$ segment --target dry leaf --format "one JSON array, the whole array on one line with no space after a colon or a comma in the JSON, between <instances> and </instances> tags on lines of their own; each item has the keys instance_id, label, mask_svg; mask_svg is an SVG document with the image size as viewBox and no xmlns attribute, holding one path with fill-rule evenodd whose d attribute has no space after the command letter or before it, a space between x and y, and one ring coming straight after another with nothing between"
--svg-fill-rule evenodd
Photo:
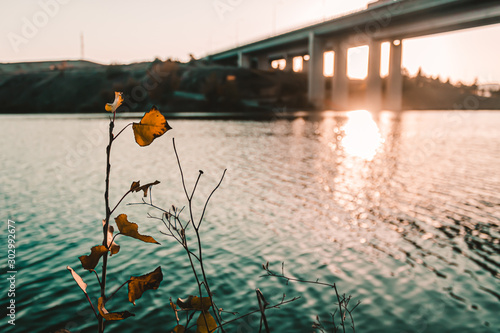
<instances>
[{"instance_id":1,"label":"dry leaf","mask_svg":"<svg viewBox=\"0 0 500 333\"><path fill-rule=\"evenodd\" d=\"M86 293L87 284L83 282L83 279L69 266L67 266L67 268L71 273L74 279L77 283L79 287L83 290L84 293Z\"/></svg>"},{"instance_id":2,"label":"dry leaf","mask_svg":"<svg viewBox=\"0 0 500 333\"><path fill-rule=\"evenodd\" d=\"M115 92L115 98L113 103L107 103L105 107L105 110L109 112L115 112L118 107L123 103L123 99L122 92Z\"/></svg>"},{"instance_id":3,"label":"dry leaf","mask_svg":"<svg viewBox=\"0 0 500 333\"><path fill-rule=\"evenodd\" d=\"M217 327L217 325L215 320L208 311L203 311L200 315L197 320L197 328L196 333L207 333L215 331Z\"/></svg>"},{"instance_id":4,"label":"dry leaf","mask_svg":"<svg viewBox=\"0 0 500 333\"><path fill-rule=\"evenodd\" d=\"M110 256L119 252L120 248L120 247L113 239L113 228L112 226L108 224L107 244L107 245L110 250ZM103 223L103 228L105 224L105 222L104 218L102 221Z\"/></svg>"},{"instance_id":5,"label":"dry leaf","mask_svg":"<svg viewBox=\"0 0 500 333\"><path fill-rule=\"evenodd\" d=\"M175 333L184 333L185 331L185 327L182 325L177 325L172 332Z\"/></svg>"},{"instance_id":6,"label":"dry leaf","mask_svg":"<svg viewBox=\"0 0 500 333\"><path fill-rule=\"evenodd\" d=\"M130 190L131 192L135 192L138 187L140 187L140 181L134 181L131 185Z\"/></svg>"},{"instance_id":7,"label":"dry leaf","mask_svg":"<svg viewBox=\"0 0 500 333\"><path fill-rule=\"evenodd\" d=\"M135 223L129 222L127 219L127 215L125 214L120 214L119 216L115 218L115 221L121 234L134 238L138 239L145 242L152 243L160 244L160 243L156 241L153 237L139 234L138 229L138 225Z\"/></svg>"},{"instance_id":8,"label":"dry leaf","mask_svg":"<svg viewBox=\"0 0 500 333\"><path fill-rule=\"evenodd\" d=\"M205 311L209 309L211 307L212 303L210 297L203 297L201 302L200 303L200 298L197 296L189 295L187 299L182 299L178 298L177 303L181 309L186 310L190 310Z\"/></svg>"},{"instance_id":9,"label":"dry leaf","mask_svg":"<svg viewBox=\"0 0 500 333\"><path fill-rule=\"evenodd\" d=\"M113 321L122 320L127 318L131 316L135 316L136 315L127 311L109 313L104 307L103 301L103 297L98 298L98 310L101 316L105 319L109 321Z\"/></svg>"},{"instance_id":10,"label":"dry leaf","mask_svg":"<svg viewBox=\"0 0 500 333\"><path fill-rule=\"evenodd\" d=\"M136 142L141 146L147 146L152 143L154 139L162 135L169 130L172 129L167 122L165 118L154 105L151 110L145 114L139 123L133 123L133 129L135 137Z\"/></svg>"},{"instance_id":11,"label":"dry leaf","mask_svg":"<svg viewBox=\"0 0 500 333\"><path fill-rule=\"evenodd\" d=\"M161 182L157 180L154 182L150 183L140 186L140 182L133 182L130 190L133 192L145 191L144 192L144 197L147 197L147 194L150 187L156 185L160 183Z\"/></svg>"},{"instance_id":12,"label":"dry leaf","mask_svg":"<svg viewBox=\"0 0 500 333\"><path fill-rule=\"evenodd\" d=\"M150 289L157 290L163 278L162 270L160 265L156 270L152 272L142 276L136 277L132 276L128 285L128 293L129 301L135 305L135 300L139 299L145 291Z\"/></svg>"},{"instance_id":13,"label":"dry leaf","mask_svg":"<svg viewBox=\"0 0 500 333\"><path fill-rule=\"evenodd\" d=\"M101 256L107 252L108 250L105 246L101 245L99 245L91 248L91 254L87 256L87 255L80 256L79 258L81 262L84 269L89 270L94 270L97 265L99 261Z\"/></svg>"}]
</instances>

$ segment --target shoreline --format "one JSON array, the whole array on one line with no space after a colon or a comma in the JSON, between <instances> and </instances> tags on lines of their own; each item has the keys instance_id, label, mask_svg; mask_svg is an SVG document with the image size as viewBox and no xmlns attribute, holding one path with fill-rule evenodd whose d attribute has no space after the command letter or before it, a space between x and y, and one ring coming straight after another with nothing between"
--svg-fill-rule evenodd
<instances>
[{"instance_id":1,"label":"shoreline","mask_svg":"<svg viewBox=\"0 0 500 333\"><path fill-rule=\"evenodd\" d=\"M310 118L326 118L359 110L346 110L342 111L326 110L321 111L288 111L250 112L205 112L199 111L191 112L187 111L183 112L161 112L167 119L173 119L188 120L192 119L197 120L262 120L285 119ZM103 113L0 113L0 118L25 118L34 119L39 118L62 119L80 119L84 120L95 119L106 119L110 116L103 111ZM390 113L399 114L419 112L498 112L500 109L480 109L476 110L440 109L432 109L424 110L417 109L413 110L389 111L391 110L369 111L374 114L381 113ZM126 112L122 113L117 113L117 119L140 119L144 114L144 112Z\"/></svg>"}]
</instances>

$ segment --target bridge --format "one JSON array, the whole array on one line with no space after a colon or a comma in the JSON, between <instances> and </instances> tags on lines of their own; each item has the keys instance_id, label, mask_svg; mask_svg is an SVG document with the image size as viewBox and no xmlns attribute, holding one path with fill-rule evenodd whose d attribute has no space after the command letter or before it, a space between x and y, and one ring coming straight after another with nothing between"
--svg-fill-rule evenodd
<instances>
[{"instance_id":1,"label":"bridge","mask_svg":"<svg viewBox=\"0 0 500 333\"><path fill-rule=\"evenodd\" d=\"M368 5L367 9L295 30L209 55L205 59L211 62L248 68L269 69L272 60L285 59L286 65L285 70L292 70L293 59L301 56L308 79L308 101L320 110L324 107L326 92L324 69L324 52L334 51L333 64L334 74L331 80L331 105L337 110L345 110L349 104L349 79L347 75L347 52L349 48L365 45L369 46L368 71L366 82L366 109L380 110L385 99L385 108L391 110L400 110L402 105L402 93L403 79L401 69L403 39L429 35L500 23L500 1L496 0L381 0ZM380 74L381 47L383 42L390 42L389 71L384 90Z\"/></svg>"}]
</instances>

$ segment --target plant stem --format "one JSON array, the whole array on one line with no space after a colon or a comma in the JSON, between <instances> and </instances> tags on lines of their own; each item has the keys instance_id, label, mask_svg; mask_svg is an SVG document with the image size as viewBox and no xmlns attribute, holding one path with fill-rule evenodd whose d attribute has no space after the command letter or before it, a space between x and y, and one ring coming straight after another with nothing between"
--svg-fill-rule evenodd
<instances>
[{"instance_id":1,"label":"plant stem","mask_svg":"<svg viewBox=\"0 0 500 333\"><path fill-rule=\"evenodd\" d=\"M109 204L109 184L111 167L110 162L111 149L113 140L113 134L115 114L114 115L113 120L110 120L109 129L109 141L108 145L106 149L106 168L105 191L104 197L105 201L105 210L106 212L105 223L103 227L103 244L107 249L108 245L108 234L109 222L111 214L111 210ZM107 267L108 251L103 256L103 265L101 283L101 298L106 299L105 293L106 283L106 275ZM98 333L104 333L104 322L102 316L99 315Z\"/></svg>"}]
</instances>

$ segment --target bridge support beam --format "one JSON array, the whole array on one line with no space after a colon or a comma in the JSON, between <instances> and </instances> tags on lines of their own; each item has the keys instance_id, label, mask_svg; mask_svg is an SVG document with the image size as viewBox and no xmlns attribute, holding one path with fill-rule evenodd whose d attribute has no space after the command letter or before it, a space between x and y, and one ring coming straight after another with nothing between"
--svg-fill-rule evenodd
<instances>
[{"instance_id":1,"label":"bridge support beam","mask_svg":"<svg viewBox=\"0 0 500 333\"><path fill-rule=\"evenodd\" d=\"M270 62L267 56L259 56L257 59L257 66L259 70L269 70L270 66Z\"/></svg>"},{"instance_id":2,"label":"bridge support beam","mask_svg":"<svg viewBox=\"0 0 500 333\"><path fill-rule=\"evenodd\" d=\"M402 47L402 41L397 40L391 42L390 47L390 52L389 71L385 97L387 109L395 111L400 111L402 107L403 77L401 71Z\"/></svg>"},{"instance_id":3,"label":"bridge support beam","mask_svg":"<svg viewBox=\"0 0 500 333\"><path fill-rule=\"evenodd\" d=\"M381 50L381 42L372 40L369 43L368 75L367 77L366 100L365 104L366 104L367 109L374 111L379 111L382 107L382 80L380 76Z\"/></svg>"},{"instance_id":4,"label":"bridge support beam","mask_svg":"<svg viewBox=\"0 0 500 333\"><path fill-rule=\"evenodd\" d=\"M309 55L310 57L308 67L308 96L309 102L319 109L324 108L325 84L325 78L323 74L323 56L324 40L311 32L309 35Z\"/></svg>"},{"instance_id":5,"label":"bridge support beam","mask_svg":"<svg viewBox=\"0 0 500 333\"><path fill-rule=\"evenodd\" d=\"M349 94L349 80L347 76L347 48L338 41L333 47L334 55L334 74L332 80L332 104L335 110L345 110L348 108Z\"/></svg>"},{"instance_id":6,"label":"bridge support beam","mask_svg":"<svg viewBox=\"0 0 500 333\"><path fill-rule=\"evenodd\" d=\"M250 68L251 66L251 60L250 56L240 51L239 53L238 51L238 67L246 68Z\"/></svg>"},{"instance_id":7,"label":"bridge support beam","mask_svg":"<svg viewBox=\"0 0 500 333\"><path fill-rule=\"evenodd\" d=\"M285 58L286 64L285 71L289 71L292 72L293 70L293 62L294 56L288 55L287 54Z\"/></svg>"}]
</instances>

